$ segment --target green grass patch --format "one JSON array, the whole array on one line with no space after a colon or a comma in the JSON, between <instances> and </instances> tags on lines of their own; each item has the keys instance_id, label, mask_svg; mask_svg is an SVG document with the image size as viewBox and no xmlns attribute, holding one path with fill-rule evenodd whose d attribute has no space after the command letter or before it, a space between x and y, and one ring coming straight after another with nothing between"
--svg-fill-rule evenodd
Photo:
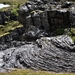
<instances>
[{"instance_id":1,"label":"green grass patch","mask_svg":"<svg viewBox=\"0 0 75 75\"><path fill-rule=\"evenodd\" d=\"M0 11L12 11L10 12L16 15L18 15L18 12L17 11L21 5L25 4L27 0L0 0L0 3L7 4L11 5L9 6L11 7L8 7L0 9ZM0 25L0 37L1 37L10 33L10 31L14 30L16 28L22 27L22 25L17 21L12 21L10 22L5 25Z\"/></svg>"},{"instance_id":2,"label":"green grass patch","mask_svg":"<svg viewBox=\"0 0 75 75\"><path fill-rule=\"evenodd\" d=\"M69 35L72 39L75 44L75 28L71 28L71 34Z\"/></svg>"},{"instance_id":3,"label":"green grass patch","mask_svg":"<svg viewBox=\"0 0 75 75\"><path fill-rule=\"evenodd\" d=\"M16 70L6 73L0 73L0 75L75 75L74 73L57 73L53 72L41 71L28 70Z\"/></svg>"},{"instance_id":4,"label":"green grass patch","mask_svg":"<svg viewBox=\"0 0 75 75\"><path fill-rule=\"evenodd\" d=\"M9 32L15 29L23 26L24 25L22 25L17 21L12 21L10 22L5 25L0 25L0 37L4 36L5 35L11 33Z\"/></svg>"},{"instance_id":5,"label":"green grass patch","mask_svg":"<svg viewBox=\"0 0 75 75\"><path fill-rule=\"evenodd\" d=\"M75 28L71 28L71 35L75 35Z\"/></svg>"},{"instance_id":6,"label":"green grass patch","mask_svg":"<svg viewBox=\"0 0 75 75\"><path fill-rule=\"evenodd\" d=\"M75 36L70 36L72 39L75 45Z\"/></svg>"},{"instance_id":7,"label":"green grass patch","mask_svg":"<svg viewBox=\"0 0 75 75\"><path fill-rule=\"evenodd\" d=\"M17 15L18 15L17 11L21 5L25 4L27 0L0 0L0 3L7 4L11 5L9 6L11 7L7 7L0 9L0 11L5 11L9 10L13 13Z\"/></svg>"},{"instance_id":8,"label":"green grass patch","mask_svg":"<svg viewBox=\"0 0 75 75\"><path fill-rule=\"evenodd\" d=\"M12 13L18 16L18 11L17 13L18 8L14 9L12 9L11 12Z\"/></svg>"}]
</instances>

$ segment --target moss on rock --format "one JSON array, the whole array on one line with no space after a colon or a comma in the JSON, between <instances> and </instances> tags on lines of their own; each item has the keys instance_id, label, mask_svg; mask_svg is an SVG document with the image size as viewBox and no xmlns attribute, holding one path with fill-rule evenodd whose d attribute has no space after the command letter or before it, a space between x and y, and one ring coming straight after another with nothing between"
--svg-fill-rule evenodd
<instances>
[{"instance_id":1,"label":"moss on rock","mask_svg":"<svg viewBox=\"0 0 75 75\"><path fill-rule=\"evenodd\" d=\"M0 37L1 37L5 35L10 34L10 31L13 31L14 29L22 27L24 25L22 25L17 21L12 21L8 23L2 27L1 25L0 30Z\"/></svg>"}]
</instances>

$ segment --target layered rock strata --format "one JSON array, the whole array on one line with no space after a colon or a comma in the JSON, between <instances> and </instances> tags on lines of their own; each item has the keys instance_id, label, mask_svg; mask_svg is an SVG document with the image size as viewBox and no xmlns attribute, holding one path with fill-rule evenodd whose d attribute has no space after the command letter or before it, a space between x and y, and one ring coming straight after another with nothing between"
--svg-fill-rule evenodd
<instances>
[{"instance_id":1,"label":"layered rock strata","mask_svg":"<svg viewBox=\"0 0 75 75\"><path fill-rule=\"evenodd\" d=\"M35 44L34 42L27 44L23 45L19 47L16 47L10 48L4 51L4 55L5 54L3 57L4 62L5 62L3 66L2 64L2 68L31 68L37 70L41 69L42 70L52 71L59 72L75 72L75 46L72 40L69 36L65 35L61 35L63 36L51 37L42 37L41 39L37 39Z\"/></svg>"}]
</instances>

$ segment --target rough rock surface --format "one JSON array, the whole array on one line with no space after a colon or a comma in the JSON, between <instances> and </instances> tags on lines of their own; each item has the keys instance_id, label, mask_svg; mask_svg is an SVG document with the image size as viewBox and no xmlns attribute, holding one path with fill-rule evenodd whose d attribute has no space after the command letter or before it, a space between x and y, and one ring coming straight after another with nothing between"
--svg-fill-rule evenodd
<instances>
[{"instance_id":1,"label":"rough rock surface","mask_svg":"<svg viewBox=\"0 0 75 75\"><path fill-rule=\"evenodd\" d=\"M0 51L0 70L1 72L8 68L30 68L38 70L38 69L50 71L61 72L75 72L75 45L70 37L66 35L64 35L53 37L48 37L56 31L56 29L61 27L65 28L75 27L75 9L75 5L72 4L72 2L64 2L62 5L59 1L57 2L53 1L55 0L30 0L18 10L19 14L18 20L23 24L24 28L20 29L16 29L13 31L12 31L10 35L7 35L1 38L0 39L0 50L4 50L2 51ZM22 41L14 41L14 40L18 40L16 39L22 39L20 40ZM26 40L24 41L23 42L22 40Z\"/></svg>"},{"instance_id":2,"label":"rough rock surface","mask_svg":"<svg viewBox=\"0 0 75 75\"><path fill-rule=\"evenodd\" d=\"M23 24L24 28L25 28L25 32L27 35L29 35L29 34L26 33L32 32L30 31L32 30L29 30L32 26L34 30L34 25L39 31L40 29L39 34L40 32L41 34L41 30L46 32L48 35L48 36L55 35L56 35L56 30L59 28L68 28L75 27L75 20L74 22L75 17L75 13L74 9L75 11L75 6L73 2L69 1L62 1L62 4L61 1L57 1L57 2L53 0L31 0L27 1L25 5L21 6L19 10L18 11L19 14L18 21ZM37 38L39 37L36 33L34 37L33 35L33 38ZM25 35L24 37L27 37L28 39L29 36L28 37ZM36 31L33 31L33 33L34 32Z\"/></svg>"},{"instance_id":3,"label":"rough rock surface","mask_svg":"<svg viewBox=\"0 0 75 75\"><path fill-rule=\"evenodd\" d=\"M41 39L37 39L36 42L37 43L31 42L30 44L26 44L19 47L16 47L10 48L4 51L3 61L5 62L3 66L1 67L6 68L30 68L38 70L39 69L51 71L60 72L75 72L75 46L72 40L69 36L65 35L61 35L63 36L51 37L42 37Z\"/></svg>"},{"instance_id":4,"label":"rough rock surface","mask_svg":"<svg viewBox=\"0 0 75 75\"><path fill-rule=\"evenodd\" d=\"M5 23L13 20L14 21L18 20L17 19L17 16L14 14L10 12L12 11L3 11L1 12L0 10L0 24L5 25Z\"/></svg>"},{"instance_id":5,"label":"rough rock surface","mask_svg":"<svg viewBox=\"0 0 75 75\"><path fill-rule=\"evenodd\" d=\"M24 32L24 28L22 27L18 28L17 28L11 31L10 30L10 34L4 35L1 37L0 38L0 51L5 50L8 48L13 47L19 46L25 44L25 42L23 41L20 42L20 40L23 40L21 38Z\"/></svg>"}]
</instances>

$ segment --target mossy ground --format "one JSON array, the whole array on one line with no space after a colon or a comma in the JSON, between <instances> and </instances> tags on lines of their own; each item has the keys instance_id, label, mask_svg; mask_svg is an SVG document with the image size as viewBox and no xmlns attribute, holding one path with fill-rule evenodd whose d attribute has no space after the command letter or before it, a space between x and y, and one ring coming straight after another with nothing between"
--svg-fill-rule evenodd
<instances>
[{"instance_id":1,"label":"mossy ground","mask_svg":"<svg viewBox=\"0 0 75 75\"><path fill-rule=\"evenodd\" d=\"M10 31L14 30L14 29L24 26L22 25L17 21L9 21L11 22L4 24L6 25L0 25L0 37L4 36L5 35L10 34Z\"/></svg>"},{"instance_id":2,"label":"mossy ground","mask_svg":"<svg viewBox=\"0 0 75 75\"><path fill-rule=\"evenodd\" d=\"M58 73L52 72L40 71L28 70L29 69L25 70L16 70L6 73L0 73L0 75L75 75L75 73Z\"/></svg>"}]
</instances>

